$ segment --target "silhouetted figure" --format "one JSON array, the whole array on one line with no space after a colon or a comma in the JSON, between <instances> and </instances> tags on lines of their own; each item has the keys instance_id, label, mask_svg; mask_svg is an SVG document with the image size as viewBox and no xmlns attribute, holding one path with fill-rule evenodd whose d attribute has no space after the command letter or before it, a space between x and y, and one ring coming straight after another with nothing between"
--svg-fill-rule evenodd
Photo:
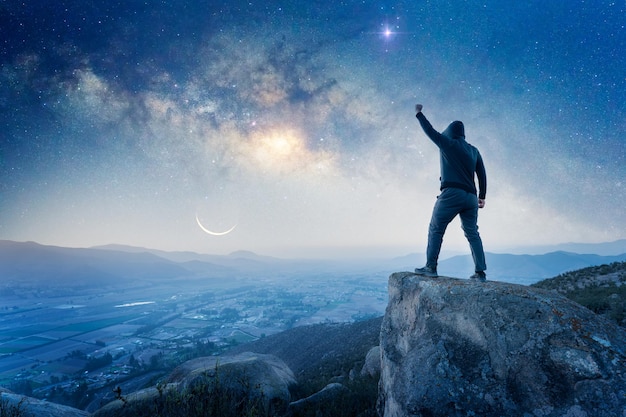
<instances>
[{"instance_id":1,"label":"silhouetted figure","mask_svg":"<svg viewBox=\"0 0 626 417\"><path fill-rule=\"evenodd\" d=\"M486 281L486 265L484 251L477 224L478 214L478 209L484 207L486 194L487 182L485 169L481 155L477 148L466 142L465 137L464 126L461 121L454 121L441 133L437 132L423 114L421 104L416 104L416 116L427 136L438 146L440 153L441 177L441 193L438 197L433 210L429 228L426 266L415 270L416 274L433 277L437 277L437 265L445 231L449 223L459 214L464 233L470 245L475 267L475 273L469 278L481 281ZM478 179L478 196L474 179L474 174Z\"/></svg>"}]
</instances>

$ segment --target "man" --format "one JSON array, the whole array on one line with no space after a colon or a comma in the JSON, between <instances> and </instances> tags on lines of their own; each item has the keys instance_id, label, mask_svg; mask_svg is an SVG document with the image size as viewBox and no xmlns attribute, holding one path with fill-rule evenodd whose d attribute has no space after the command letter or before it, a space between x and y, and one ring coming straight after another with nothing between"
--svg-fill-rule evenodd
<instances>
[{"instance_id":1,"label":"man","mask_svg":"<svg viewBox=\"0 0 626 417\"><path fill-rule=\"evenodd\" d=\"M470 278L474 280L486 281L486 265L484 251L477 224L478 209L485 207L486 187L486 173L482 158L477 148L466 142L463 122L454 121L441 133L437 132L423 114L421 104L416 104L416 117L425 133L440 148L441 182L441 193L438 197L433 210L429 228L426 266L415 270L416 274L433 277L437 277L437 264L445 231L449 223L458 215L460 216L464 233L470 245L475 267L475 272ZM475 173L478 180L478 196L474 179Z\"/></svg>"}]
</instances>

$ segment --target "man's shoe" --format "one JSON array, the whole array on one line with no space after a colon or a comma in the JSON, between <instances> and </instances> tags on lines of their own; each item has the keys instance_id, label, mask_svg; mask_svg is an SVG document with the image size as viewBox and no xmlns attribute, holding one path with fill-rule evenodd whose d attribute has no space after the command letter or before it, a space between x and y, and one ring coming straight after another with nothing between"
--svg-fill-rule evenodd
<instances>
[{"instance_id":1,"label":"man's shoe","mask_svg":"<svg viewBox=\"0 0 626 417\"><path fill-rule=\"evenodd\" d=\"M484 271L478 271L469 277L471 278L469 279L473 280L481 282L485 282L486 280L486 275Z\"/></svg>"},{"instance_id":2,"label":"man's shoe","mask_svg":"<svg viewBox=\"0 0 626 417\"><path fill-rule=\"evenodd\" d=\"M436 277L438 276L436 268L428 267L430 266L426 266L424 267L415 269L415 274L430 277Z\"/></svg>"}]
</instances>

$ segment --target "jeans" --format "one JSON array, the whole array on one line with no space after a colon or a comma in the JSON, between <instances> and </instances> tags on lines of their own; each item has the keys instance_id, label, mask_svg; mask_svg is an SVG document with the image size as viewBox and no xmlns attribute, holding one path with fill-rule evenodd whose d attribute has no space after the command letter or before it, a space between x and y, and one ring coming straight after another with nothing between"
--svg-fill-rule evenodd
<instances>
[{"instance_id":1,"label":"jeans","mask_svg":"<svg viewBox=\"0 0 626 417\"><path fill-rule=\"evenodd\" d=\"M449 223L458 215L460 215L463 231L469 243L475 266L475 272L486 271L486 265L485 256L481 239L478 230L477 222L478 216L478 199L476 195L457 188L445 188L438 197L434 207L429 228L427 252L427 261L426 265L436 269L445 231Z\"/></svg>"}]
</instances>

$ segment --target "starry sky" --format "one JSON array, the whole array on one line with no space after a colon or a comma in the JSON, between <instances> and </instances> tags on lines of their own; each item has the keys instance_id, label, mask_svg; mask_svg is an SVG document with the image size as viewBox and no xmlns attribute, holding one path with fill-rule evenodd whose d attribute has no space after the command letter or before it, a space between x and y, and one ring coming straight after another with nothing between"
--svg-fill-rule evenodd
<instances>
[{"instance_id":1,"label":"starry sky","mask_svg":"<svg viewBox=\"0 0 626 417\"><path fill-rule=\"evenodd\" d=\"M218 254L241 250L282 257L401 255L425 250L428 222L439 187L439 152L421 131L413 110L416 103L424 104L424 113L440 132L453 120L463 120L468 141L481 149L488 176L487 206L479 213L479 224L486 251L497 252L520 246L573 242L602 242L626 238L626 3L622 0L434 1L281 1L199 0L179 1L3 0L0 7L0 238L74 247L114 244ZM443 249L469 251L457 220L447 231Z\"/></svg>"}]
</instances>

